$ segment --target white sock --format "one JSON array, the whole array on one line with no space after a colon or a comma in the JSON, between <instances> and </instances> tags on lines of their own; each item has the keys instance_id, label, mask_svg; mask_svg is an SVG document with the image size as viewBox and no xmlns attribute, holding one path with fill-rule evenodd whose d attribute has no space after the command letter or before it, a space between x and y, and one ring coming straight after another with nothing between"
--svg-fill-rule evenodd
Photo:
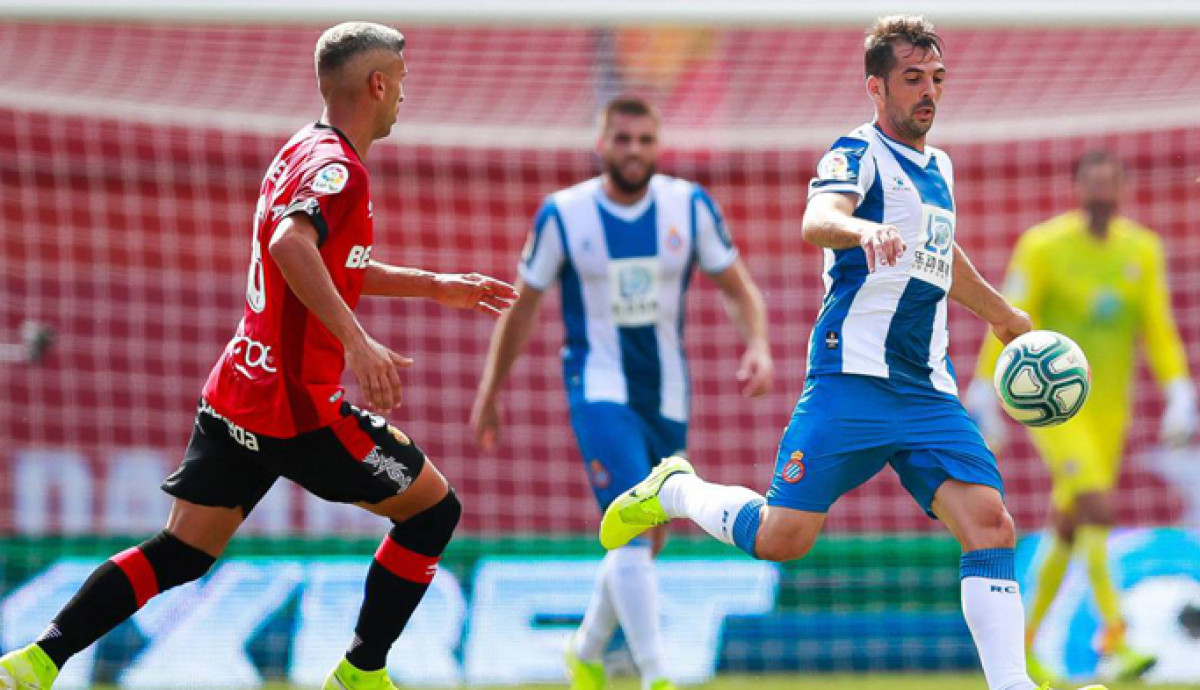
<instances>
[{"instance_id":1,"label":"white sock","mask_svg":"<svg viewBox=\"0 0 1200 690\"><path fill-rule=\"evenodd\" d=\"M617 558L617 551L611 551L605 557L597 574L594 591L583 620L574 638L575 652L580 659L591 662L601 661L617 625L616 613L608 585L608 574Z\"/></svg>"},{"instance_id":2,"label":"white sock","mask_svg":"<svg viewBox=\"0 0 1200 690\"><path fill-rule=\"evenodd\" d=\"M658 602L658 586L650 546L634 544L610 551L606 559L612 559L611 566L607 569L606 582L611 599L631 653L640 673L644 690L654 681L665 677L665 660L663 650Z\"/></svg>"},{"instance_id":3,"label":"white sock","mask_svg":"<svg viewBox=\"0 0 1200 690\"><path fill-rule=\"evenodd\" d=\"M681 473L670 476L661 487L658 497L661 505L671 518L688 517L714 538L727 544L743 547L735 542L734 525L741 510L749 504L761 504L765 501L760 494L744 487L709 483L692 474ZM756 533L758 523L756 518L752 525ZM753 542L752 535L749 535L751 550Z\"/></svg>"},{"instance_id":4,"label":"white sock","mask_svg":"<svg viewBox=\"0 0 1200 690\"><path fill-rule=\"evenodd\" d=\"M989 690L1029 690L1037 687L1027 676L1024 634L1024 612L1018 586L1015 580L968 576L961 580L962 608L980 657Z\"/></svg>"}]
</instances>

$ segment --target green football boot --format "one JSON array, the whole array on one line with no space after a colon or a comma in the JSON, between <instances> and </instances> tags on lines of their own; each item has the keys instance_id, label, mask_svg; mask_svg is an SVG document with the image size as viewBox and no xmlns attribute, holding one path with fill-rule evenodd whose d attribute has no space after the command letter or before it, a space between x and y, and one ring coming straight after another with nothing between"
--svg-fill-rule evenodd
<instances>
[{"instance_id":1,"label":"green football boot","mask_svg":"<svg viewBox=\"0 0 1200 690\"><path fill-rule=\"evenodd\" d=\"M36 643L9 653L0 658L0 690L49 690L60 671L57 667Z\"/></svg>"},{"instance_id":2,"label":"green football boot","mask_svg":"<svg viewBox=\"0 0 1200 690\"><path fill-rule=\"evenodd\" d=\"M644 480L620 495L607 507L602 519L599 534L600 542L604 548L610 550L622 547L638 536L655 526L667 523L670 519L659 502L658 495L666 479L676 474L695 474L693 467L684 456L677 454L664 459L654 468Z\"/></svg>"},{"instance_id":3,"label":"green football boot","mask_svg":"<svg viewBox=\"0 0 1200 690\"><path fill-rule=\"evenodd\" d=\"M362 671L343 658L327 678L322 686L322 690L399 690L389 678L386 668L373 671Z\"/></svg>"},{"instance_id":4,"label":"green football boot","mask_svg":"<svg viewBox=\"0 0 1200 690\"><path fill-rule=\"evenodd\" d=\"M564 659L569 682L570 690L604 690L607 686L607 677L602 661L591 662L579 658L575 649L575 634L568 641L564 653Z\"/></svg>"}]
</instances>

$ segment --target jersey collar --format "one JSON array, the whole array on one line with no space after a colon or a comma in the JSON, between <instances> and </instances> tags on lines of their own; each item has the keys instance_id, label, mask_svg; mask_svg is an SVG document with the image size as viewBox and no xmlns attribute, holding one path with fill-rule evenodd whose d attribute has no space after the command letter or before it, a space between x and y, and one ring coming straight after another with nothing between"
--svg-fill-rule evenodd
<instances>
[{"instance_id":1,"label":"jersey collar","mask_svg":"<svg viewBox=\"0 0 1200 690\"><path fill-rule=\"evenodd\" d=\"M312 124L315 129L330 130L336 133L343 143L344 143L348 146L360 163L362 162L361 156L359 154L353 144L345 134L338 128L330 124L320 122L316 122Z\"/></svg>"},{"instance_id":2,"label":"jersey collar","mask_svg":"<svg viewBox=\"0 0 1200 690\"><path fill-rule=\"evenodd\" d=\"M615 203L604 193L601 178L595 178L594 197L599 205L614 216L627 222L631 222L642 216L654 201L655 193L655 178L652 177L646 195L633 205L623 205Z\"/></svg>"},{"instance_id":3,"label":"jersey collar","mask_svg":"<svg viewBox=\"0 0 1200 690\"><path fill-rule=\"evenodd\" d=\"M926 168L932 156L931 150L927 145L924 152L918 151L912 147L888 137L882 130L877 123L873 123L872 128L881 141L895 154L902 156L922 169Z\"/></svg>"}]
</instances>

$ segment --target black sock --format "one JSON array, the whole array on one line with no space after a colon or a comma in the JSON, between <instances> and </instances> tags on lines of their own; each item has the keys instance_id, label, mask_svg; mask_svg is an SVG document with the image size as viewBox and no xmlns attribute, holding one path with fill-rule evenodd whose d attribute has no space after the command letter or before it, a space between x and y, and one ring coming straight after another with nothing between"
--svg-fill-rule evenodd
<instances>
[{"instance_id":1,"label":"black sock","mask_svg":"<svg viewBox=\"0 0 1200 690\"><path fill-rule=\"evenodd\" d=\"M366 580L364 598L355 630L355 639L346 657L359 670L372 671L384 668L388 651L404 629L432 581L438 560L448 543L461 514L461 506L452 490L443 500L431 508L395 526L381 544L370 567Z\"/></svg>"},{"instance_id":2,"label":"black sock","mask_svg":"<svg viewBox=\"0 0 1200 690\"><path fill-rule=\"evenodd\" d=\"M88 646L135 613L152 597L165 590L199 578L210 568L215 559L207 554L186 544L164 531L139 545L114 556L97 568L36 642L59 669L72 656Z\"/></svg>"}]
</instances>

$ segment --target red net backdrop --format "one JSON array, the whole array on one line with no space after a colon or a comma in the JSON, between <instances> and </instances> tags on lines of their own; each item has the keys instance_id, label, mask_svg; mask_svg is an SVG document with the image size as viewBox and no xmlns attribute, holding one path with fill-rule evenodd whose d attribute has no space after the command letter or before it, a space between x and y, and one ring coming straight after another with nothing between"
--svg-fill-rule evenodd
<instances>
[{"instance_id":1,"label":"red net backdrop","mask_svg":"<svg viewBox=\"0 0 1200 690\"><path fill-rule=\"evenodd\" d=\"M124 457L147 458L165 474L181 457L203 379L240 317L255 195L266 166L288 134L321 112L311 73L311 47L321 27L290 28L0 23L0 333L11 343L26 320L49 324L57 343L42 364L0 363L0 531L119 530L119 523L70 519L77 495L55 488L39 514L19 507L31 450L70 454L85 468L91 511L103 517ZM768 300L778 375L774 394L753 402L740 397L734 375L741 347L710 284L698 280L689 303L687 337L695 395L690 445L698 465L710 479L766 489L777 442L801 387L808 334L821 297L820 255L798 237L807 183L825 145L871 116L861 77L861 33L851 29L724 30L464 29L418 27L408 32L409 97L392 138L371 150L378 259L443 271L481 270L510 280L533 212L544 195L594 174L592 121L599 104L617 91L651 94L664 108L667 152L661 170L703 182L724 207L737 243ZM998 283L1018 232L1073 205L1070 162L1089 147L1111 147L1129 166L1127 214L1159 231L1166 243L1176 313L1194 371L1200 363L1200 144L1200 31L1195 29L1081 30L946 30L949 76L934 138L955 159L961 242L987 277ZM488 455L471 443L466 422L492 323L483 315L451 312L420 302L365 300L360 317L378 339L417 361L405 374L405 405L392 420L413 435L465 497L467 528L475 532L591 531L597 515L568 426L557 356L562 328L554 297L543 311L540 329L506 389L504 443ZM1161 397L1143 371L1119 501L1121 522L1161 525L1179 517L1183 498L1136 458L1154 444ZM887 471L836 505L829 524L835 530L904 530L933 528ZM1001 459L1011 507L1022 528L1040 527L1048 498L1047 474L1024 441ZM983 333L982 325L957 308L952 317L952 354L965 386ZM324 531L298 498L287 510L289 530Z\"/></svg>"}]
</instances>

